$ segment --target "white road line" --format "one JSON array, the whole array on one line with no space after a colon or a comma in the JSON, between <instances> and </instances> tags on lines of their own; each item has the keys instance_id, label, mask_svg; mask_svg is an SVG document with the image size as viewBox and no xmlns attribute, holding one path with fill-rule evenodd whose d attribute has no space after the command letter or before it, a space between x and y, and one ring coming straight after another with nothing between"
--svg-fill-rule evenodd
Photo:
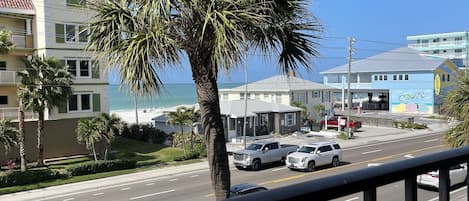
<instances>
[{"instance_id":1,"label":"white road line","mask_svg":"<svg viewBox=\"0 0 469 201\"><path fill-rule=\"evenodd\" d=\"M93 194L93 196L97 196L105 194L103 193L97 193Z\"/></svg>"},{"instance_id":2,"label":"white road line","mask_svg":"<svg viewBox=\"0 0 469 201\"><path fill-rule=\"evenodd\" d=\"M67 199L62 200L64 201L71 201L75 199L76 198L69 198Z\"/></svg>"},{"instance_id":3,"label":"white road line","mask_svg":"<svg viewBox=\"0 0 469 201\"><path fill-rule=\"evenodd\" d=\"M382 165L384 163L370 163L369 162L368 167L373 167Z\"/></svg>"},{"instance_id":4,"label":"white road line","mask_svg":"<svg viewBox=\"0 0 469 201\"><path fill-rule=\"evenodd\" d=\"M136 197L129 198L129 200L134 200L144 198L153 196L167 193L173 192L176 190L172 189L174 190L169 190L156 193L149 194Z\"/></svg>"},{"instance_id":5,"label":"white road line","mask_svg":"<svg viewBox=\"0 0 469 201\"><path fill-rule=\"evenodd\" d=\"M344 201L351 201L358 200L360 198L358 197L354 197L346 200Z\"/></svg>"},{"instance_id":6,"label":"white road line","mask_svg":"<svg viewBox=\"0 0 469 201\"><path fill-rule=\"evenodd\" d=\"M408 154L403 156L406 158L414 158L416 157L411 154Z\"/></svg>"},{"instance_id":7,"label":"white road line","mask_svg":"<svg viewBox=\"0 0 469 201\"><path fill-rule=\"evenodd\" d=\"M287 169L287 167L284 167L275 169L272 170L273 172L282 170Z\"/></svg>"},{"instance_id":8,"label":"white road line","mask_svg":"<svg viewBox=\"0 0 469 201\"><path fill-rule=\"evenodd\" d=\"M456 193L460 191L464 190L468 187L466 186L463 187L458 189L450 192L450 194ZM439 197L436 197L434 198L427 201L435 201L439 199Z\"/></svg>"},{"instance_id":9,"label":"white road line","mask_svg":"<svg viewBox=\"0 0 469 201\"><path fill-rule=\"evenodd\" d=\"M429 143L427 142L434 142L440 140L438 139L430 139L432 140L427 140L423 142Z\"/></svg>"},{"instance_id":10,"label":"white road line","mask_svg":"<svg viewBox=\"0 0 469 201\"><path fill-rule=\"evenodd\" d=\"M172 182L174 181L177 181L179 179L176 178L174 179L168 180Z\"/></svg>"},{"instance_id":11,"label":"white road line","mask_svg":"<svg viewBox=\"0 0 469 201\"><path fill-rule=\"evenodd\" d=\"M347 148L342 149L346 151L353 150L363 148L370 147L387 144L391 144L396 142L405 141L416 139L423 138L431 136L434 136L441 135L441 133L431 133L431 134L423 136L419 136L413 137L403 138L395 140L391 140L383 142L366 145L360 146L356 146L348 148Z\"/></svg>"},{"instance_id":12,"label":"white road line","mask_svg":"<svg viewBox=\"0 0 469 201\"><path fill-rule=\"evenodd\" d=\"M200 175L191 175L193 176L189 176L192 178L198 177Z\"/></svg>"},{"instance_id":13,"label":"white road line","mask_svg":"<svg viewBox=\"0 0 469 201\"><path fill-rule=\"evenodd\" d=\"M150 183L146 184L146 186L150 186L156 184L154 183Z\"/></svg>"},{"instance_id":14,"label":"white road line","mask_svg":"<svg viewBox=\"0 0 469 201\"><path fill-rule=\"evenodd\" d=\"M120 189L121 191L130 190L131 188L132 187L128 187Z\"/></svg>"},{"instance_id":15,"label":"white road line","mask_svg":"<svg viewBox=\"0 0 469 201\"><path fill-rule=\"evenodd\" d=\"M367 154L374 153L382 151L383 150L375 150L371 151L361 153L364 155Z\"/></svg>"}]
</instances>

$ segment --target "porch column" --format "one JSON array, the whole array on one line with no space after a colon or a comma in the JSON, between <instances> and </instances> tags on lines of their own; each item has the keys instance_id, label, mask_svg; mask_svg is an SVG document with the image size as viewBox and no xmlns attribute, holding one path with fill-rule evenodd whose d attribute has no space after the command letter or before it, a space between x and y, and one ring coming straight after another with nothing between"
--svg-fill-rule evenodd
<instances>
[{"instance_id":1,"label":"porch column","mask_svg":"<svg viewBox=\"0 0 469 201\"><path fill-rule=\"evenodd\" d=\"M254 116L253 119L253 125L254 123L253 130L253 135L255 138L256 134L257 121L257 117L256 119L257 116Z\"/></svg>"},{"instance_id":2,"label":"porch column","mask_svg":"<svg viewBox=\"0 0 469 201\"><path fill-rule=\"evenodd\" d=\"M30 19L26 19L26 35L32 35L32 31L31 26L32 28L31 24L32 20Z\"/></svg>"}]
</instances>

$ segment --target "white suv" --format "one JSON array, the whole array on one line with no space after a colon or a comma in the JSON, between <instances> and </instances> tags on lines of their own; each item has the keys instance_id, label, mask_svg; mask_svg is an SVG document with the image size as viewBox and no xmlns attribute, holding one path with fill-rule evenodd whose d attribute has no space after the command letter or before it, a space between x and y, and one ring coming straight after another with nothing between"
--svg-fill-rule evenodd
<instances>
[{"instance_id":1,"label":"white suv","mask_svg":"<svg viewBox=\"0 0 469 201\"><path fill-rule=\"evenodd\" d=\"M287 156L286 165L289 169L297 169L310 171L314 171L316 166L321 166L330 164L335 167L339 165L339 164L342 159L342 151L339 145L335 142L328 142L318 142L305 145L300 148L295 152L292 153Z\"/></svg>"}]
</instances>

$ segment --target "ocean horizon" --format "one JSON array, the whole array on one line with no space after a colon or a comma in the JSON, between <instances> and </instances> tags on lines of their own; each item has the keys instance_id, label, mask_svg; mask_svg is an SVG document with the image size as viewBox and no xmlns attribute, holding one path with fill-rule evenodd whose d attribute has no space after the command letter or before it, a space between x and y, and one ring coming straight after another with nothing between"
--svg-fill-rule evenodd
<instances>
[{"instance_id":1,"label":"ocean horizon","mask_svg":"<svg viewBox=\"0 0 469 201\"><path fill-rule=\"evenodd\" d=\"M193 104L197 103L197 97L195 87L195 85L191 83L179 83L177 84L165 84L164 87L159 95L155 95L152 97L138 97L138 109L166 108L186 104ZM131 96L125 86L115 85L109 85L109 103L110 111L135 110L134 96ZM219 89L236 87L241 85L244 83L218 83Z\"/></svg>"}]
</instances>

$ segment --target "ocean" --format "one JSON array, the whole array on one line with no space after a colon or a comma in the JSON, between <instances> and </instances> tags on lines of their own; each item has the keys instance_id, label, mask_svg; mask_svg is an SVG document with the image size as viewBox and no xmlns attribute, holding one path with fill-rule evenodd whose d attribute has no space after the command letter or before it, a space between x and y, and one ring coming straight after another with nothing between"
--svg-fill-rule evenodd
<instances>
[{"instance_id":1,"label":"ocean","mask_svg":"<svg viewBox=\"0 0 469 201\"><path fill-rule=\"evenodd\" d=\"M143 98L138 96L138 109L151 108L165 108L179 105L184 104L193 104L197 103L197 98L194 84L165 84L165 88L161 90L161 94L153 96L151 99L148 97ZM124 85L120 90L120 85L109 85L109 103L111 111L122 110L131 110L135 108L134 97L129 94L127 89ZM236 87L242 85L242 83L219 83L218 85L219 89Z\"/></svg>"}]
</instances>

